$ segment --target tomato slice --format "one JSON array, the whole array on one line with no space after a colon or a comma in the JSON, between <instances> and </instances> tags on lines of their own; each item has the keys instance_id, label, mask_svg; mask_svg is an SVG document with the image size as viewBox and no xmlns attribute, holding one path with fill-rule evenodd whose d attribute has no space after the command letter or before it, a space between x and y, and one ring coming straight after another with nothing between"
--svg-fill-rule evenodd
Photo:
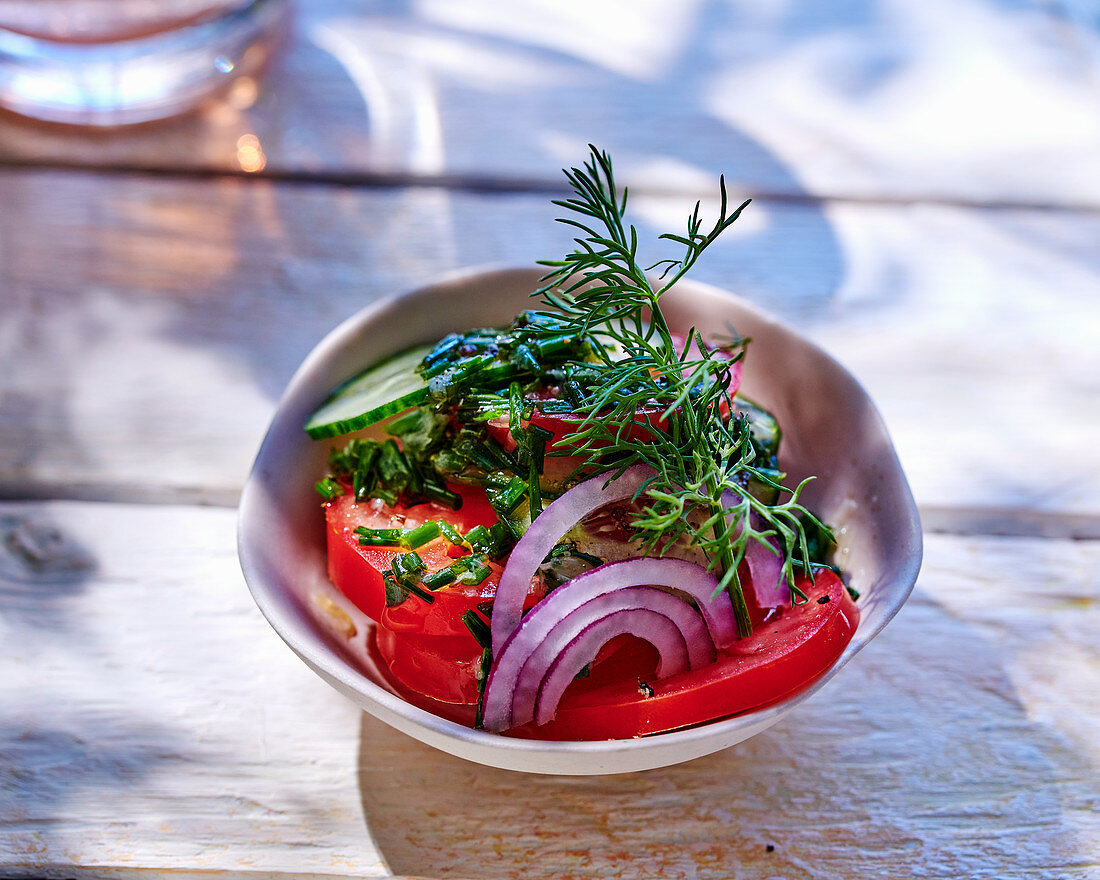
<instances>
[{"instance_id":1,"label":"tomato slice","mask_svg":"<svg viewBox=\"0 0 1100 880\"><path fill-rule=\"evenodd\" d=\"M465 637L440 637L394 632L384 627L378 627L375 634L377 649L391 676L406 688L415 691L432 700L450 704L468 705L476 703L478 684L477 676L482 654L481 648L467 631Z\"/></svg>"},{"instance_id":2,"label":"tomato slice","mask_svg":"<svg viewBox=\"0 0 1100 880\"><path fill-rule=\"evenodd\" d=\"M461 619L465 613L481 604L492 600L503 569L498 563L490 563L492 573L480 584L471 586L459 584L448 585L433 592L434 602L430 604L415 595L398 605L384 608L379 621L381 626L395 632L448 637L462 636L470 640L471 644L476 644ZM422 548L419 552L430 570L437 570L455 561L442 549L435 551L442 554L442 560L438 560L435 554L425 555Z\"/></svg>"},{"instance_id":3,"label":"tomato slice","mask_svg":"<svg viewBox=\"0 0 1100 880\"><path fill-rule=\"evenodd\" d=\"M394 557L404 550L389 547L359 546L355 530L359 526L370 528L413 528L429 520L446 520L463 534L478 525L489 526L498 521L481 488L461 486L453 487L464 500L457 512L434 501L409 507L400 504L391 508L376 500L356 504L349 492L325 503L329 576L333 583L367 616L376 621L380 620L385 609L385 596L382 574L389 569ZM448 543L438 539L416 550L432 572L453 562ZM450 596L462 594L464 603L458 612L459 628L462 611L484 600L485 589L491 597L496 580L480 591L440 591L445 606ZM399 608L414 602L428 609L427 603L419 599L410 599ZM433 617L443 617L450 613L441 606ZM459 634L451 626L447 634ZM494 577L499 578L499 571L494 571Z\"/></svg>"},{"instance_id":4,"label":"tomato slice","mask_svg":"<svg viewBox=\"0 0 1100 880\"><path fill-rule=\"evenodd\" d=\"M808 687L833 665L856 630L860 612L837 577L829 572L819 572L813 585L806 578L798 584L810 600L762 623L753 636L724 651L716 663L700 670L655 682L656 651L641 639L625 637L604 647L589 677L576 679L564 694L555 719L542 727L531 724L505 732L519 738L562 740L622 739L674 730L766 707ZM442 683L429 687L425 678L445 673L442 665L431 670L432 659L420 662L417 676L411 676L406 665L383 669L392 688L410 703L453 721L472 727L476 704L453 701ZM438 653L446 650L445 644L434 645ZM387 637L379 630L376 635L380 643ZM643 692L642 681L653 693Z\"/></svg>"},{"instance_id":5,"label":"tomato slice","mask_svg":"<svg viewBox=\"0 0 1100 880\"><path fill-rule=\"evenodd\" d=\"M378 626L367 644L390 688L411 704L451 721L473 727L476 713L478 664L481 658L481 649L471 637L465 640L392 633ZM628 676L651 675L657 666L657 651L645 640L626 635L608 642L593 662L589 683L597 685L612 684Z\"/></svg>"},{"instance_id":6,"label":"tomato slice","mask_svg":"<svg viewBox=\"0 0 1100 880\"><path fill-rule=\"evenodd\" d=\"M767 706L809 686L837 660L858 626L859 612L840 580L830 572L819 572L812 584L807 577L799 585L810 599L804 604L785 609L781 615L763 624L752 636L723 651L717 662L706 668L661 680L634 675L609 683L604 676L575 680L564 694L555 719L544 726L527 725L506 732L521 738L568 740L618 739L673 730Z\"/></svg>"}]
</instances>

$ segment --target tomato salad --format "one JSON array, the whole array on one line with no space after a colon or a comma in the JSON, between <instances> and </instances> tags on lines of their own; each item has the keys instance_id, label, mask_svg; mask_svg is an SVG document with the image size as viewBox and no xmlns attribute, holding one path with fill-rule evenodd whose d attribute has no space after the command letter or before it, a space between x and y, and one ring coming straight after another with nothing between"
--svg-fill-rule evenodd
<instances>
[{"instance_id":1,"label":"tomato salad","mask_svg":"<svg viewBox=\"0 0 1100 880\"><path fill-rule=\"evenodd\" d=\"M748 339L672 333L661 312L660 298L744 208L728 211L724 182L719 220L704 233L697 205L685 235L664 235L683 250L656 282L636 263L637 233L623 222L626 199L616 188L609 157L595 149L584 167L566 172L576 198L556 203L576 215L565 220L581 231L575 252L549 265L537 308L521 313L508 327L471 329L374 364L335 392L305 425L312 438L333 441L328 474L316 484L324 500L330 578L374 622L372 648L393 690L415 705L464 724L514 736L573 740L627 738L682 728L767 706L809 686L837 660L858 625L857 597L830 563L832 532L799 502L802 485L788 486L777 462L781 431L772 414L738 393Z\"/></svg>"}]
</instances>

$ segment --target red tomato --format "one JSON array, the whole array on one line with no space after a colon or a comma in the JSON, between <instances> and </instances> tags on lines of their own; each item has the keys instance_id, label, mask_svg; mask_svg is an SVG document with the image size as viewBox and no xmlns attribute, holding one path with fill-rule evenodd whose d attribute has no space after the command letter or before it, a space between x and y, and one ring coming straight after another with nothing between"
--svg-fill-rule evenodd
<instances>
[{"instance_id":1,"label":"red tomato","mask_svg":"<svg viewBox=\"0 0 1100 880\"><path fill-rule=\"evenodd\" d=\"M378 648L377 639L383 636L378 628L373 639L369 640L368 645L376 659L378 670L390 689L408 703L440 717L473 728L476 716L476 698L468 702L460 703L428 696L420 690L411 687L394 674ZM418 679L417 684L425 690L432 690L424 685L422 679Z\"/></svg>"},{"instance_id":2,"label":"red tomato","mask_svg":"<svg viewBox=\"0 0 1100 880\"><path fill-rule=\"evenodd\" d=\"M804 579L799 586L810 598L805 604L785 609L781 616L762 623L751 637L722 652L717 662L703 669L658 681L652 677L657 657L655 649L641 639L626 637L604 647L588 678L576 679L564 694L555 719L542 727L531 724L505 732L520 738L563 740L594 740L624 738L669 731L765 707L810 686L836 661L856 630L860 612L837 577L828 571L817 573L815 585ZM443 698L441 688L426 688L423 674L409 685L388 669L390 685L408 702L447 719L472 727L476 706ZM642 692L642 681L652 690L652 696Z\"/></svg>"},{"instance_id":3,"label":"red tomato","mask_svg":"<svg viewBox=\"0 0 1100 880\"><path fill-rule=\"evenodd\" d=\"M333 583L364 613L377 622L386 608L382 573L389 569L394 557L403 550L387 547L359 546L354 530L360 526L371 528L412 528L428 520L446 520L464 533L478 525L490 526L497 521L496 514L488 503L483 490L471 487L455 487L464 500L458 512L434 502L407 507L399 504L394 509L374 500L356 504L349 493L325 503L329 575ZM448 553L449 543L437 540L416 550L432 572L455 561ZM433 619L443 617L443 606L458 595L459 590L440 590ZM480 589L462 591L464 603L458 614L485 598ZM426 612L429 606L420 599L412 598L401 606L417 603ZM493 589L500 570L495 570L491 580ZM446 634L459 634L451 627Z\"/></svg>"},{"instance_id":4,"label":"red tomato","mask_svg":"<svg viewBox=\"0 0 1100 880\"><path fill-rule=\"evenodd\" d=\"M464 500L458 512L434 503L391 508L379 502L355 503L347 493L325 504L330 579L355 605L377 622L376 645L383 666L396 685L426 698L471 709L477 698L476 672L483 652L462 621L464 613L493 598L503 568L490 562L491 574L479 585L451 584L432 592L432 604L413 594L398 606L386 607L383 577L397 555L408 551L395 547L359 546L355 528L413 528L428 520L446 520L463 534L478 525L491 526L498 518L485 498L484 489L457 487ZM415 549L430 573L452 564L457 556L465 553L441 537ZM540 583L533 583L526 605L534 605L543 595Z\"/></svg>"},{"instance_id":5,"label":"red tomato","mask_svg":"<svg viewBox=\"0 0 1100 880\"><path fill-rule=\"evenodd\" d=\"M854 634L860 614L840 580L829 571L819 572L812 585L807 577L799 585L810 599L804 604L785 609L782 615L760 626L753 635L722 652L717 662L703 669L660 680L635 675L607 683L605 675L576 680L566 691L554 720L544 726L526 725L507 732L511 735L526 738L573 740L615 739L668 731L764 707L807 687L834 663Z\"/></svg>"},{"instance_id":6,"label":"red tomato","mask_svg":"<svg viewBox=\"0 0 1100 880\"><path fill-rule=\"evenodd\" d=\"M446 703L464 705L475 704L477 699L477 674L483 651L468 632L465 637L438 637L395 632L380 626L376 631L376 647L391 676L403 686L431 699Z\"/></svg>"},{"instance_id":7,"label":"red tomato","mask_svg":"<svg viewBox=\"0 0 1100 880\"><path fill-rule=\"evenodd\" d=\"M384 608L380 620L381 626L395 632L433 636L452 637L461 636L476 644L461 619L465 612L493 599L503 567L496 563L490 563L493 572L480 584L473 586L454 584L440 588L432 593L436 600L430 605L418 597L412 596L400 605ZM431 560L420 549L419 553L428 565L429 570L436 570L454 562L454 558L448 557L445 550L436 550L442 553L443 559L437 562L434 554ZM444 542L433 542L432 547L440 545Z\"/></svg>"}]
</instances>

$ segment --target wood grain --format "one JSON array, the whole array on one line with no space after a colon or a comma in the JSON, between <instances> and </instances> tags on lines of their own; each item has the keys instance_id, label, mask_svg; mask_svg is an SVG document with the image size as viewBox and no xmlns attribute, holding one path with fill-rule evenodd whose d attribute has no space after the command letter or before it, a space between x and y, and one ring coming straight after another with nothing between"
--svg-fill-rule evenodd
<instances>
[{"instance_id":1,"label":"wood grain","mask_svg":"<svg viewBox=\"0 0 1100 880\"><path fill-rule=\"evenodd\" d=\"M1057 15L1059 3L936 0L920 3L733 5L703 0L555 4L543 2L375 4L317 0L299 5L286 51L259 85L243 80L228 100L181 120L104 134L35 126L10 117L0 120L0 159L6 162L233 172L254 167L255 152L240 147L242 135L258 137L268 174L457 181L557 181L558 168L578 162L589 141L612 150L625 180L642 187L700 189L722 172L741 186L764 194L1100 206L1100 179L1094 172L1100 129L1094 65L1078 34Z\"/></svg>"},{"instance_id":2,"label":"wood grain","mask_svg":"<svg viewBox=\"0 0 1100 880\"><path fill-rule=\"evenodd\" d=\"M534 777L475 766L433 751L365 716L312 675L272 633L251 602L236 565L232 511L66 502L0 505L0 854L0 874L67 877L229 876L608 877L707 878L937 876L993 877L1084 878L1100 876L1100 737L1100 671L1094 662L1100 615L1095 578L1100 542L930 536L918 590L897 619L834 683L775 728L731 750L676 767L641 774L593 778Z\"/></svg>"},{"instance_id":3,"label":"wood grain","mask_svg":"<svg viewBox=\"0 0 1100 880\"><path fill-rule=\"evenodd\" d=\"M233 503L277 397L300 360L329 329L364 305L460 267L487 262L524 265L566 250L569 238L544 196L423 189L350 189L235 180L194 182L87 174L0 172L0 290L0 493L9 498L62 497ZM863 380L885 415L921 505L970 510L976 518L1010 520L1014 515L1095 514L1100 493L1100 349L1100 263L1093 245L1100 235L1100 216L1084 213L851 204L798 205L760 200L700 264L694 276L737 292L802 328ZM670 197L639 197L634 207L644 241L683 223L684 201Z\"/></svg>"}]
</instances>

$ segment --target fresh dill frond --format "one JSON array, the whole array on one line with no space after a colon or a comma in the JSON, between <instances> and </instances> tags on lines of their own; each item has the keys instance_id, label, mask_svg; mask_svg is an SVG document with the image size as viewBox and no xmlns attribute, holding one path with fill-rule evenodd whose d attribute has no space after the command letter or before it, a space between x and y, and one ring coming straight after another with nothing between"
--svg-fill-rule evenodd
<instances>
[{"instance_id":1,"label":"fresh dill frond","mask_svg":"<svg viewBox=\"0 0 1100 880\"><path fill-rule=\"evenodd\" d=\"M729 394L730 372L744 353L744 342L736 338L719 348L708 344L694 327L685 339L672 333L661 310L660 298L691 269L709 245L742 214L748 199L731 212L723 177L718 220L705 232L698 202L688 219L686 234L667 233L658 237L682 246L682 256L640 267L637 229L624 222L628 192L617 188L609 155L591 146L591 157L582 167L565 171L576 197L553 202L571 213L559 221L579 231L575 250L560 260L541 262L550 269L538 291L556 334L562 333L562 324L589 340L594 358L565 365L565 385L581 421L565 442L585 456L585 470L618 473L635 464L647 464L658 474L647 487L648 502L632 524L651 552L661 553L680 540L701 547L731 598L742 637L752 634L752 626L737 570L752 540L781 548L783 575L794 602L806 600L796 585L796 574L812 570L807 527L828 531L798 500L806 481L791 489L780 482L782 475L761 463L747 416L737 410ZM767 487L777 500L768 504L751 491L754 485ZM662 268L660 280L653 283L647 271Z\"/></svg>"}]
</instances>

